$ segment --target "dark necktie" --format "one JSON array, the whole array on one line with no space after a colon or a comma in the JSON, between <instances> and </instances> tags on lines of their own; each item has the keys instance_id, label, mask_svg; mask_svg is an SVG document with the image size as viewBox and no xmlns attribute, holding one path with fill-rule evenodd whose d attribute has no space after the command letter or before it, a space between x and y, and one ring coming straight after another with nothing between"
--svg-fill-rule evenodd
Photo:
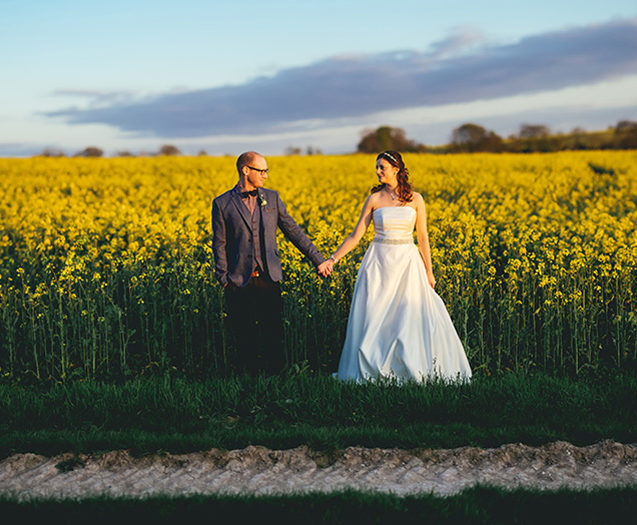
<instances>
[{"instance_id":1,"label":"dark necktie","mask_svg":"<svg viewBox=\"0 0 637 525\"><path fill-rule=\"evenodd\" d=\"M254 190L241 192L241 197L243 198L247 198L248 196L252 196L256 197L257 195L258 194L256 189Z\"/></svg>"}]
</instances>

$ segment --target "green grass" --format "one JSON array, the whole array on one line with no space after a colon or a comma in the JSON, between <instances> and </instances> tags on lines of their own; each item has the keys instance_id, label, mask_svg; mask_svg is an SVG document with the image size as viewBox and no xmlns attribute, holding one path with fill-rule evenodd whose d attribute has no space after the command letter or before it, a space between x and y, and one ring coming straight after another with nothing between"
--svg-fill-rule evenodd
<instances>
[{"instance_id":1,"label":"green grass","mask_svg":"<svg viewBox=\"0 0 637 525\"><path fill-rule=\"evenodd\" d=\"M245 376L196 382L168 376L133 380L120 384L73 382L43 385L0 384L0 457L16 452L56 453L72 451L89 453L124 447L140 454L161 450L178 453L212 448L233 449L255 444L281 449L305 445L317 450L337 450L351 445L411 448L449 448L468 445L490 447L509 442L523 442L531 446L562 439L581 446L605 439L634 442L637 436L637 375L630 372L576 379L539 374L506 373L497 377L478 376L466 384L431 383L398 385L390 383L370 384L341 383L328 376L307 374L252 378Z\"/></svg>"},{"instance_id":2,"label":"green grass","mask_svg":"<svg viewBox=\"0 0 637 525\"><path fill-rule=\"evenodd\" d=\"M568 490L549 492L526 490L508 491L486 487L476 487L446 498L429 495L403 497L349 491L326 495L273 496L265 497L243 496L197 496L172 498L158 497L141 500L130 498L95 498L77 501L71 500L62 501L42 500L18 502L9 498L0 498L0 514L7 523L40 521L48 523L64 522L69 523L83 522L111 524L124 520L128 522L173 523L178 520L183 523L207 522L224 523L243 523L248 521L262 523L331 523L421 523L528 524L546 523L611 524L632 522L637 511L637 488L609 489L579 492Z\"/></svg>"}]
</instances>

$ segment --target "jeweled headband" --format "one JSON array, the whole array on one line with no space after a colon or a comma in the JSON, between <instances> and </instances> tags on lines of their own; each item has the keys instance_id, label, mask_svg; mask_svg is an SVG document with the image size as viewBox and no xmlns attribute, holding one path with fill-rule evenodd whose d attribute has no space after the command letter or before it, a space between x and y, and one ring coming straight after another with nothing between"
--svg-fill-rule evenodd
<instances>
[{"instance_id":1,"label":"jeweled headband","mask_svg":"<svg viewBox=\"0 0 637 525\"><path fill-rule=\"evenodd\" d=\"M398 164L398 161L390 154L386 152L383 152L382 155L387 157L394 161L394 162Z\"/></svg>"}]
</instances>

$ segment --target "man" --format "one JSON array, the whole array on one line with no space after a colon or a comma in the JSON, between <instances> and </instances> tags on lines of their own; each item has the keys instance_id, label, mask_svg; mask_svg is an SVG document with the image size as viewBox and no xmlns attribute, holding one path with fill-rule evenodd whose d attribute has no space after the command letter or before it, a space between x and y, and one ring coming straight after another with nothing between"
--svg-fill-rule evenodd
<instances>
[{"instance_id":1,"label":"man","mask_svg":"<svg viewBox=\"0 0 637 525\"><path fill-rule=\"evenodd\" d=\"M330 274L331 268L307 236L288 213L277 192L263 187L268 175L267 163L264 157L253 151L240 154L236 164L239 176L238 185L214 199L212 205L213 249L217 279L224 288L230 324L237 344L238 358L241 367L252 373L262 370L271 373L280 372L284 365L281 287L282 271L276 241L277 225L292 243L313 262L322 278Z\"/></svg>"}]
</instances>

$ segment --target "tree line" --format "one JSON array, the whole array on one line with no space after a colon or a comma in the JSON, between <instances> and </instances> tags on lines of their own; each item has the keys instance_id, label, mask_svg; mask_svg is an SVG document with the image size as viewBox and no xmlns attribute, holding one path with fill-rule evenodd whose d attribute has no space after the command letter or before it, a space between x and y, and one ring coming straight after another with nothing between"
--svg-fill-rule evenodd
<instances>
[{"instance_id":1,"label":"tree line","mask_svg":"<svg viewBox=\"0 0 637 525\"><path fill-rule=\"evenodd\" d=\"M177 156L182 154L181 150L173 144L166 144L161 146L157 152L143 152L138 155L140 156ZM104 151L100 148L96 146L89 146L73 155L73 157L78 157L95 158L104 156ZM53 148L47 148L39 155L45 157L65 157L66 155L63 151ZM115 156L120 157L134 157L136 155L129 151L118 151ZM199 155L205 155L207 154L204 150L200 150Z\"/></svg>"},{"instance_id":2,"label":"tree line","mask_svg":"<svg viewBox=\"0 0 637 525\"><path fill-rule=\"evenodd\" d=\"M365 129L355 151L362 153L377 153L387 150L394 150L402 152L456 153L477 152L505 152L526 153L576 150L637 149L637 121L623 120L604 131L587 132L581 128L575 128L569 133L553 133L548 126L540 124L521 124L518 132L504 139L494 132L474 123L466 123L452 130L450 143L440 146L427 146L407 137L405 130L397 127L381 126L373 130ZM142 152L138 156L175 156L183 154L179 148L171 144L164 144L155 152ZM285 155L322 155L322 150L309 145L304 151L299 147L288 146L285 150ZM72 156L78 157L102 157L104 153L100 147L90 146ZM46 157L66 157L63 151L47 147L40 155ZM128 151L118 151L115 156L122 157L131 157L136 155ZM207 155L206 151L202 150L197 155Z\"/></svg>"},{"instance_id":3,"label":"tree line","mask_svg":"<svg viewBox=\"0 0 637 525\"><path fill-rule=\"evenodd\" d=\"M540 124L521 124L518 132L505 139L494 132L474 123L463 124L452 131L450 143L442 146L428 146L407 138L404 129L387 126L382 126L374 130L364 130L356 151L363 153L376 153L386 150L394 150L404 152L458 153L463 152L514 152L518 153L551 152L567 150L637 149L637 122L627 120L623 120L604 131L587 132L580 128L575 128L569 133L552 133L548 126Z\"/></svg>"}]
</instances>

